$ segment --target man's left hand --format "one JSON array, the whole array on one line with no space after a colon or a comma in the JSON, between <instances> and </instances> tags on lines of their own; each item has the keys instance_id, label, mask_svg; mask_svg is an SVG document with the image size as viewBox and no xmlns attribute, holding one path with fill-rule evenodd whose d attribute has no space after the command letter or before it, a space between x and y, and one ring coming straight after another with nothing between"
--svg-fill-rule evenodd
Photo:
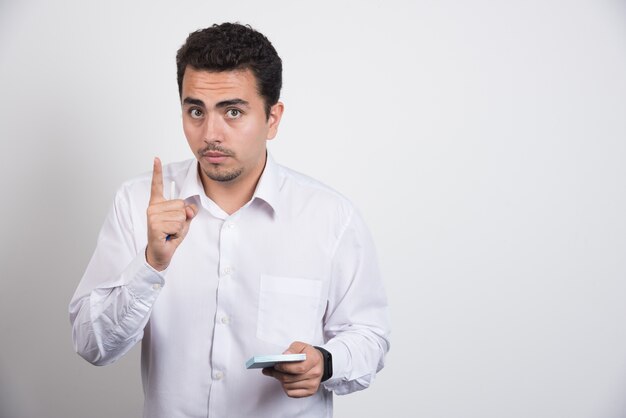
<instances>
[{"instance_id":1,"label":"man's left hand","mask_svg":"<svg viewBox=\"0 0 626 418\"><path fill-rule=\"evenodd\" d=\"M262 371L264 375L273 377L280 382L285 392L289 397L296 398L308 397L316 393L319 387L324 370L324 364L323 357L319 350L308 344L296 341L292 343L289 347L283 354L293 354L306 353L306 360L298 362L280 363L271 368L264 368Z\"/></svg>"}]
</instances>

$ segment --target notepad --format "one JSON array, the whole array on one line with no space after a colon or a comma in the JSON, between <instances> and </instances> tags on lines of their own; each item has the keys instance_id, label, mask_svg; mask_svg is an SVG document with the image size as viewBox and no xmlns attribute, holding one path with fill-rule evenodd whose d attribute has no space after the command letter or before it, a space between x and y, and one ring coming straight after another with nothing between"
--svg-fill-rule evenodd
<instances>
[{"instance_id":1,"label":"notepad","mask_svg":"<svg viewBox=\"0 0 626 418\"><path fill-rule=\"evenodd\" d=\"M297 362L306 360L306 353L301 353L299 354L292 354L270 355L266 355L254 356L246 362L246 369L254 369L261 368L272 367L278 363L291 362Z\"/></svg>"}]
</instances>

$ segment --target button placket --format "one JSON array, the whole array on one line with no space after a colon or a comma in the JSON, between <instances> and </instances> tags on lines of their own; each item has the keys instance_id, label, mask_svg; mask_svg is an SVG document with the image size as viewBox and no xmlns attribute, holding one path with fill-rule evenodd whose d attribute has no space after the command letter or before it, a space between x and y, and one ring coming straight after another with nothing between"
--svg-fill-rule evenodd
<instances>
[{"instance_id":1,"label":"button placket","mask_svg":"<svg viewBox=\"0 0 626 418\"><path fill-rule=\"evenodd\" d=\"M220 277L227 277L233 274L234 268L231 261L232 261L231 255L234 248L234 244L236 232L236 224L230 220L226 220L222 226L220 233Z\"/></svg>"},{"instance_id":2,"label":"button placket","mask_svg":"<svg viewBox=\"0 0 626 418\"><path fill-rule=\"evenodd\" d=\"M216 310L214 319L215 325L213 340L214 347L220 347L220 349L212 350L211 361L211 366L214 370L213 374L213 378L215 382L224 380L225 374L228 373L228 365L233 351L229 348L234 345L231 325L232 319L228 314L231 312L233 295L232 296L233 289L232 278L237 269L232 263L236 261L234 254L236 247L238 231L235 223L227 218L221 227L219 235L219 268L218 273ZM224 385L225 381L215 387L216 390Z\"/></svg>"}]
</instances>

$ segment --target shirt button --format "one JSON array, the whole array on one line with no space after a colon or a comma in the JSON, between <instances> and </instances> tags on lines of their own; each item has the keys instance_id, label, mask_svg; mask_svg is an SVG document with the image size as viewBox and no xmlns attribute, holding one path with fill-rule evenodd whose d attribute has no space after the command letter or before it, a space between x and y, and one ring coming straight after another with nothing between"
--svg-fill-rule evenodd
<instances>
[{"instance_id":1,"label":"shirt button","mask_svg":"<svg viewBox=\"0 0 626 418\"><path fill-rule=\"evenodd\" d=\"M224 376L224 375L221 371L217 371L216 373L215 371L214 378L217 380L221 380Z\"/></svg>"},{"instance_id":2,"label":"shirt button","mask_svg":"<svg viewBox=\"0 0 626 418\"><path fill-rule=\"evenodd\" d=\"M229 223L227 224L228 228L233 229L235 226L235 224L231 222L232 223Z\"/></svg>"},{"instance_id":3,"label":"shirt button","mask_svg":"<svg viewBox=\"0 0 626 418\"><path fill-rule=\"evenodd\" d=\"M232 268L228 266L229 267L225 267L224 269L224 273L226 274L230 274L232 272Z\"/></svg>"},{"instance_id":4,"label":"shirt button","mask_svg":"<svg viewBox=\"0 0 626 418\"><path fill-rule=\"evenodd\" d=\"M154 291L155 290L159 290L161 287L161 285L157 283L156 283L152 285Z\"/></svg>"},{"instance_id":5,"label":"shirt button","mask_svg":"<svg viewBox=\"0 0 626 418\"><path fill-rule=\"evenodd\" d=\"M223 316L221 319L221 323L227 325L230 323L230 320L228 316Z\"/></svg>"}]
</instances>

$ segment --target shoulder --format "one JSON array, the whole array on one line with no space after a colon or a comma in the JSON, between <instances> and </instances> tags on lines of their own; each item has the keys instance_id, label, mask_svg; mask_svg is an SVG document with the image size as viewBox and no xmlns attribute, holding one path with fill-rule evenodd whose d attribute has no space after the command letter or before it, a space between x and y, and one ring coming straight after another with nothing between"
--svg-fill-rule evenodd
<instances>
[{"instance_id":1,"label":"shoulder","mask_svg":"<svg viewBox=\"0 0 626 418\"><path fill-rule=\"evenodd\" d=\"M314 211L320 211L323 213L333 213L347 221L356 210L351 200L333 188L316 179L297 171L281 165L278 165L283 180L281 188L289 198L291 204L302 211L304 206Z\"/></svg>"}]
</instances>

